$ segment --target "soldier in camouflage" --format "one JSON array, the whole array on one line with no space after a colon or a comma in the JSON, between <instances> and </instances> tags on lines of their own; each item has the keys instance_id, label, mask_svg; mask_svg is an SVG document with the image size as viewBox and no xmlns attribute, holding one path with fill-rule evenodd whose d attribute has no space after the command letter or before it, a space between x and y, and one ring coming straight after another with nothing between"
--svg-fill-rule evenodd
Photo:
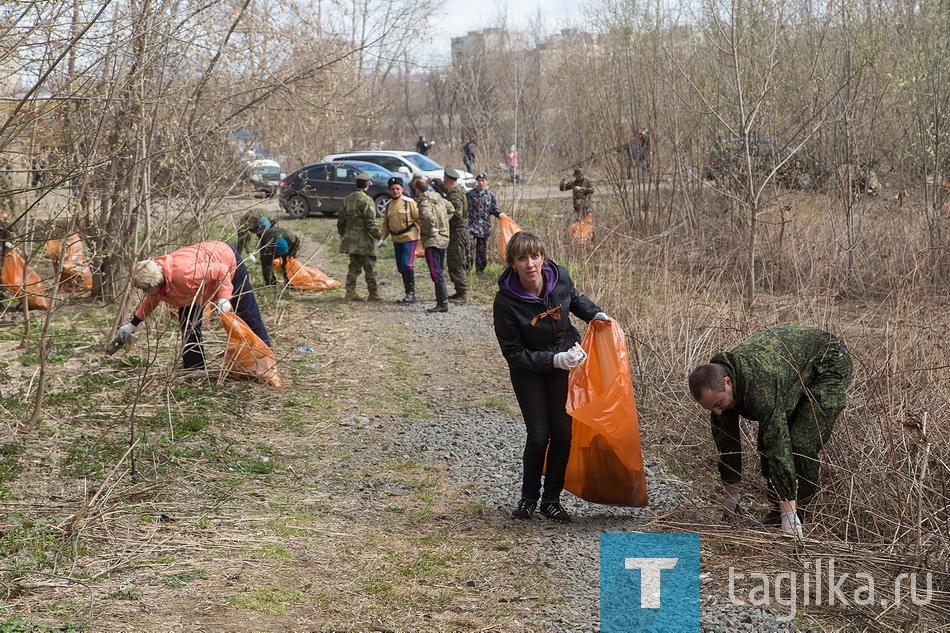
<instances>
[{"instance_id":1,"label":"soldier in camouflage","mask_svg":"<svg viewBox=\"0 0 950 633\"><path fill-rule=\"evenodd\" d=\"M270 226L277 226L278 222L276 214L272 214L265 210L260 208L250 210L239 220L237 228L237 244L236 249L246 263L253 263L256 259L253 253L257 248L258 244L258 229L261 219L267 220ZM249 253L247 257L244 257L245 253Z\"/></svg>"},{"instance_id":2,"label":"soldier in camouflage","mask_svg":"<svg viewBox=\"0 0 950 633\"><path fill-rule=\"evenodd\" d=\"M368 292L368 301L384 301L378 290L376 266L377 255L376 244L380 237L380 232L376 220L375 204L366 192L372 182L366 173L359 173L356 178L357 190L350 194L344 199L337 221L337 229L341 239L340 252L349 254L349 265L345 285L345 300L354 301L362 301L356 292L356 283L360 273L364 271Z\"/></svg>"},{"instance_id":3,"label":"soldier in camouflage","mask_svg":"<svg viewBox=\"0 0 950 633\"><path fill-rule=\"evenodd\" d=\"M574 169L572 180L565 176L561 181L559 185L560 191L572 190L573 206L575 214L578 218L584 218L590 211L590 200L594 192L594 188L590 181L584 174L582 169Z\"/></svg>"},{"instance_id":4,"label":"soldier in camouflage","mask_svg":"<svg viewBox=\"0 0 950 633\"><path fill-rule=\"evenodd\" d=\"M440 313L448 311L448 295L444 275L444 266L446 250L449 245L451 233L448 216L451 205L436 192L429 189L429 181L426 177L416 176L411 183L411 187L415 194L420 216L420 233L423 243L426 260L435 289L437 305L427 309L427 313Z\"/></svg>"},{"instance_id":5,"label":"soldier in camouflage","mask_svg":"<svg viewBox=\"0 0 950 633\"><path fill-rule=\"evenodd\" d=\"M476 175L476 187L467 192L467 205L469 216L469 232L470 236L468 268L474 264L476 273L480 275L484 273L487 266L487 244L491 231L491 215L500 218L504 214L499 210L495 196L489 187L487 174L483 172Z\"/></svg>"},{"instance_id":6,"label":"soldier in camouflage","mask_svg":"<svg viewBox=\"0 0 950 633\"><path fill-rule=\"evenodd\" d=\"M454 169L446 166L443 190L445 199L451 206L449 219L450 235L450 241L447 251L447 267L448 273L456 292L447 298L451 300L466 303L468 288L466 263L468 255L468 211L466 194L463 188L458 185L460 174Z\"/></svg>"},{"instance_id":7,"label":"soldier in camouflage","mask_svg":"<svg viewBox=\"0 0 950 633\"><path fill-rule=\"evenodd\" d=\"M853 369L850 354L840 339L823 330L804 326L780 326L756 333L729 350L715 355L710 362L693 369L688 379L691 396L700 406L710 411L712 434L720 455L719 470L726 492L724 506L728 517L739 514L740 487L742 467L739 416L759 423L757 444L762 470L778 508L758 521L764 524L781 524L783 532L802 536L800 507L807 504L817 492L820 466L818 455L830 436L834 422L846 405L846 394L852 378Z\"/></svg>"}]
</instances>

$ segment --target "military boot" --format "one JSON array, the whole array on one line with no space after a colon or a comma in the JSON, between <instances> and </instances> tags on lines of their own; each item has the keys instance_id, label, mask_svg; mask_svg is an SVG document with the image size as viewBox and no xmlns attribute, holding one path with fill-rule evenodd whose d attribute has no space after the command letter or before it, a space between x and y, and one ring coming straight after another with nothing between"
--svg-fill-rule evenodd
<instances>
[{"instance_id":1,"label":"military boot","mask_svg":"<svg viewBox=\"0 0 950 633\"><path fill-rule=\"evenodd\" d=\"M461 304L465 304L467 301L467 293L465 292L456 291L455 293L448 297L448 300Z\"/></svg>"},{"instance_id":2,"label":"military boot","mask_svg":"<svg viewBox=\"0 0 950 633\"><path fill-rule=\"evenodd\" d=\"M436 306L427 309L427 313L441 313L448 312L448 308L447 289L444 281L435 284L435 290L437 303Z\"/></svg>"},{"instance_id":3,"label":"military boot","mask_svg":"<svg viewBox=\"0 0 950 633\"><path fill-rule=\"evenodd\" d=\"M402 273L405 292L405 297L396 301L397 303L406 304L411 304L415 302L414 283L414 269L408 269Z\"/></svg>"},{"instance_id":4,"label":"military boot","mask_svg":"<svg viewBox=\"0 0 950 633\"><path fill-rule=\"evenodd\" d=\"M364 300L363 298L359 296L356 292L355 285L353 286L346 286L345 291L345 295L344 300L347 301L360 302Z\"/></svg>"},{"instance_id":5,"label":"military boot","mask_svg":"<svg viewBox=\"0 0 950 633\"><path fill-rule=\"evenodd\" d=\"M379 293L377 288L369 289L369 293L367 299L367 300L373 302L378 302L383 301L386 299Z\"/></svg>"}]
</instances>

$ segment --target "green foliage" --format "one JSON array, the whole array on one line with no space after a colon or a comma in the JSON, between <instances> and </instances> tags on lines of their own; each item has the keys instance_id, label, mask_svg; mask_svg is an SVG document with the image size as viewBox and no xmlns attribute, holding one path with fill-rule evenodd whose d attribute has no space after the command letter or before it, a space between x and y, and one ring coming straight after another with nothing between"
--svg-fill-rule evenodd
<instances>
[{"instance_id":1,"label":"green foliage","mask_svg":"<svg viewBox=\"0 0 950 633\"><path fill-rule=\"evenodd\" d=\"M193 581L207 578L206 572L202 569L193 569L193 570L178 572L163 576L166 586L173 589L183 588Z\"/></svg>"},{"instance_id":2,"label":"green foliage","mask_svg":"<svg viewBox=\"0 0 950 633\"><path fill-rule=\"evenodd\" d=\"M103 596L103 599L108 600L117 600L140 601L142 598L141 591L135 587L124 587Z\"/></svg>"},{"instance_id":3,"label":"green foliage","mask_svg":"<svg viewBox=\"0 0 950 633\"><path fill-rule=\"evenodd\" d=\"M83 625L73 624L56 625L40 624L32 624L27 621L20 618L14 618L6 620L0 621L0 633L80 633L86 629Z\"/></svg>"},{"instance_id":4,"label":"green foliage","mask_svg":"<svg viewBox=\"0 0 950 633\"><path fill-rule=\"evenodd\" d=\"M245 609L273 615L282 615L286 613L288 606L297 602L301 597L301 593L295 590L274 588L275 587L262 587L245 592L229 599L228 603L234 606Z\"/></svg>"},{"instance_id":5,"label":"green foliage","mask_svg":"<svg viewBox=\"0 0 950 633\"><path fill-rule=\"evenodd\" d=\"M18 442L8 442L0 445L0 478L0 484L6 482L15 480L23 469L18 458L25 450L23 445Z\"/></svg>"},{"instance_id":6,"label":"green foliage","mask_svg":"<svg viewBox=\"0 0 950 633\"><path fill-rule=\"evenodd\" d=\"M60 542L60 533L58 527L44 519L32 520L18 515L9 518L10 523L0 534L0 559L6 560L9 567L26 570L39 569L50 566L60 553L76 554L81 550L71 542L64 545Z\"/></svg>"}]
</instances>

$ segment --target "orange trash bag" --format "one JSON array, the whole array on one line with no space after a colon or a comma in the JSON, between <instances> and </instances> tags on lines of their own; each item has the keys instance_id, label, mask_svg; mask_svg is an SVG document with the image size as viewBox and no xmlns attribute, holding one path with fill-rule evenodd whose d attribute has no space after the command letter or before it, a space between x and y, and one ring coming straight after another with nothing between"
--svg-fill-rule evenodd
<instances>
[{"instance_id":1,"label":"orange trash bag","mask_svg":"<svg viewBox=\"0 0 950 633\"><path fill-rule=\"evenodd\" d=\"M523 230L516 222L506 215L499 218L499 225L500 229L499 238L499 257L502 262L506 262L506 247L509 239L515 234Z\"/></svg>"},{"instance_id":2,"label":"orange trash bag","mask_svg":"<svg viewBox=\"0 0 950 633\"><path fill-rule=\"evenodd\" d=\"M569 234L572 241L584 243L588 243L592 241L593 237L593 219L592 214L588 213L584 218L573 223L569 227Z\"/></svg>"},{"instance_id":3,"label":"orange trash bag","mask_svg":"<svg viewBox=\"0 0 950 633\"><path fill-rule=\"evenodd\" d=\"M286 265L286 275L290 282L291 287L296 290L320 291L340 287L342 283L326 275L321 271L315 268L306 267L295 258L287 258Z\"/></svg>"},{"instance_id":4,"label":"orange trash bag","mask_svg":"<svg viewBox=\"0 0 950 633\"><path fill-rule=\"evenodd\" d=\"M63 258L62 267L59 277L59 287L64 292L76 292L92 289L92 274L84 255L84 244L77 234L73 234L64 239L52 239L46 242L45 248L48 255L55 265L59 265L64 243L66 243L66 253Z\"/></svg>"},{"instance_id":5,"label":"orange trash bag","mask_svg":"<svg viewBox=\"0 0 950 633\"><path fill-rule=\"evenodd\" d=\"M225 365L229 376L240 379L253 379L280 388L281 382L274 353L251 329L241 318L232 312L220 313L221 321L228 338L225 351Z\"/></svg>"},{"instance_id":6,"label":"orange trash bag","mask_svg":"<svg viewBox=\"0 0 950 633\"><path fill-rule=\"evenodd\" d=\"M616 320L608 322L591 320L581 345L589 355L587 361L570 371L567 410L573 419L573 436L564 488L579 497L593 503L639 507L648 505L648 501L639 434L638 419L624 333Z\"/></svg>"},{"instance_id":7,"label":"orange trash bag","mask_svg":"<svg viewBox=\"0 0 950 633\"><path fill-rule=\"evenodd\" d=\"M45 287L40 277L32 268L28 267L23 259L15 249L8 249L3 260L2 274L0 272L0 281L22 304L23 296L27 297L28 307L32 310L49 310L50 304L45 293ZM24 270L26 279L24 284Z\"/></svg>"}]
</instances>

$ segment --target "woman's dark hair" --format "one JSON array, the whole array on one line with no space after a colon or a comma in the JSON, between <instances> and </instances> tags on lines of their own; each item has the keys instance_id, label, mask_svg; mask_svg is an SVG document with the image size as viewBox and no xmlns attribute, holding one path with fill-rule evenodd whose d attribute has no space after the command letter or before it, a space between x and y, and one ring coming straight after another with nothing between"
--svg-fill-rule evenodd
<instances>
[{"instance_id":1,"label":"woman's dark hair","mask_svg":"<svg viewBox=\"0 0 950 633\"><path fill-rule=\"evenodd\" d=\"M528 231L520 231L512 236L507 243L505 252L507 265L512 266L514 261L519 258L526 255L539 254L547 260L544 243L540 237L533 233Z\"/></svg>"}]
</instances>

